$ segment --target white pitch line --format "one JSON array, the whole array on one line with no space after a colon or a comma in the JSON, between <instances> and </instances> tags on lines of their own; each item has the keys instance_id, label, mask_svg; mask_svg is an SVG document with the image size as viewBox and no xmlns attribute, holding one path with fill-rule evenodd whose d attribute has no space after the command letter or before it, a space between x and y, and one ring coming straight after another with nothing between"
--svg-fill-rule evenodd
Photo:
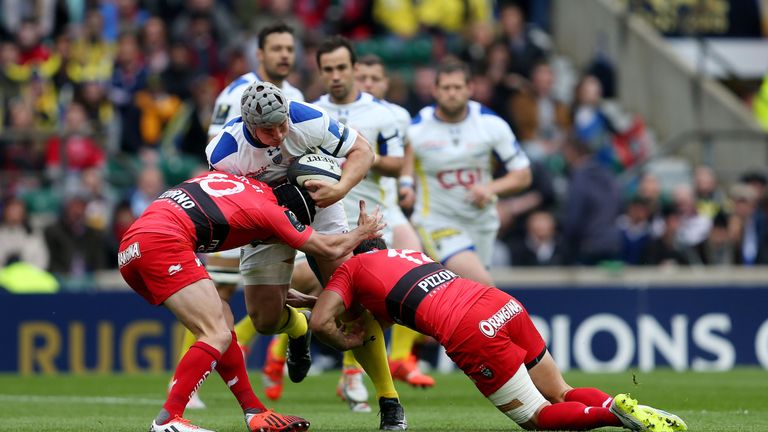
<instances>
[{"instance_id":1,"label":"white pitch line","mask_svg":"<svg viewBox=\"0 0 768 432\"><path fill-rule=\"evenodd\" d=\"M96 396L92 397L60 395L61 396L21 395L0 394L0 402L11 403L15 402L20 403L75 403L96 404L119 405L162 405L165 401L157 399L117 397L100 397Z\"/></svg>"}]
</instances>

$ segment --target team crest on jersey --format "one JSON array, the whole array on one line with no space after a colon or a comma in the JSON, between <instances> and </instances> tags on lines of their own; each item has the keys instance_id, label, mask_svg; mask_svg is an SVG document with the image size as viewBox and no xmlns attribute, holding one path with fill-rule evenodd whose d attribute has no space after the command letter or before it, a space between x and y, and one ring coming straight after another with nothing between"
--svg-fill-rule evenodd
<instances>
[{"instance_id":1,"label":"team crest on jersey","mask_svg":"<svg viewBox=\"0 0 768 432\"><path fill-rule=\"evenodd\" d=\"M140 251L138 242L134 242L118 253L118 261L119 267L123 267L134 259L142 256Z\"/></svg>"},{"instance_id":2,"label":"team crest on jersey","mask_svg":"<svg viewBox=\"0 0 768 432\"><path fill-rule=\"evenodd\" d=\"M227 104L223 104L218 106L214 115L212 122L215 125L223 125L227 119L231 106Z\"/></svg>"},{"instance_id":3,"label":"team crest on jersey","mask_svg":"<svg viewBox=\"0 0 768 432\"><path fill-rule=\"evenodd\" d=\"M306 228L306 226L299 221L296 216L293 212L289 210L285 210L284 212L287 217L291 223L298 232L303 232Z\"/></svg>"},{"instance_id":4,"label":"team crest on jersey","mask_svg":"<svg viewBox=\"0 0 768 432\"><path fill-rule=\"evenodd\" d=\"M489 379L492 379L494 375L491 369L484 365L481 365L480 371L483 376Z\"/></svg>"}]
</instances>

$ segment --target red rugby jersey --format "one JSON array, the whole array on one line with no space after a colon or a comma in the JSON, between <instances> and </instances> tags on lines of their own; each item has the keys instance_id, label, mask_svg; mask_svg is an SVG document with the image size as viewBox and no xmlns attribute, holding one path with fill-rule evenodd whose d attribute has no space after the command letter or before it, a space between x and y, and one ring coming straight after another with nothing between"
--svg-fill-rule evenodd
<instances>
[{"instance_id":1,"label":"red rugby jersey","mask_svg":"<svg viewBox=\"0 0 768 432\"><path fill-rule=\"evenodd\" d=\"M256 241L277 240L296 248L304 244L312 233L312 228L300 223L292 212L278 205L270 187L260 181L223 172L210 172L188 180L164 192L151 204L125 234L125 238L136 232L152 232L169 234L189 241L198 252L212 252L240 247Z\"/></svg>"},{"instance_id":2,"label":"red rugby jersey","mask_svg":"<svg viewBox=\"0 0 768 432\"><path fill-rule=\"evenodd\" d=\"M461 319L484 292L491 288L466 279L461 279L425 254L416 251L388 249L357 255L340 266L330 280L325 289L338 293L342 298L347 309L354 303L359 303L380 319L404 325L442 341L451 335Z\"/></svg>"}]
</instances>

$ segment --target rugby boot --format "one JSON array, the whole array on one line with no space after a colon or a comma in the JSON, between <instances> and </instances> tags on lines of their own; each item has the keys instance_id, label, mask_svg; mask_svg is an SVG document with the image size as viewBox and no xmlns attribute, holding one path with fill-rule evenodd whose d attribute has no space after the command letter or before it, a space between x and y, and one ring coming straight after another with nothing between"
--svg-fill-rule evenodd
<instances>
[{"instance_id":1,"label":"rugby boot","mask_svg":"<svg viewBox=\"0 0 768 432\"><path fill-rule=\"evenodd\" d=\"M280 398L283 390L283 383L285 359L279 359L273 355L273 344L277 344L278 338L276 337L270 343L267 349L267 357L262 372L262 379L265 396L269 399L275 401Z\"/></svg>"},{"instance_id":2,"label":"rugby boot","mask_svg":"<svg viewBox=\"0 0 768 432\"><path fill-rule=\"evenodd\" d=\"M665 421L657 410L651 407L645 406L641 409L636 400L631 398L629 394L618 394L613 400L609 409L622 423L627 428L633 431L668 432L674 432L674 429Z\"/></svg>"},{"instance_id":3,"label":"rugby boot","mask_svg":"<svg viewBox=\"0 0 768 432\"><path fill-rule=\"evenodd\" d=\"M354 412L358 412L363 413L372 412L368 402L368 391L363 380L363 370L356 367L345 367L343 370L337 386L337 394L342 400L347 402L350 408Z\"/></svg>"},{"instance_id":4,"label":"rugby boot","mask_svg":"<svg viewBox=\"0 0 768 432\"><path fill-rule=\"evenodd\" d=\"M247 413L245 416L246 423L250 432L300 432L309 430L310 422L300 417L296 416L279 414L271 410L268 410L263 412L255 414Z\"/></svg>"},{"instance_id":5,"label":"rugby boot","mask_svg":"<svg viewBox=\"0 0 768 432\"><path fill-rule=\"evenodd\" d=\"M380 430L407 430L407 421L405 417L404 410L402 406L397 398L383 398L379 398L380 416Z\"/></svg>"},{"instance_id":6,"label":"rugby boot","mask_svg":"<svg viewBox=\"0 0 768 432\"><path fill-rule=\"evenodd\" d=\"M153 420L148 432L214 432L214 431L202 428L192 424L188 420L178 416L165 423L158 425L157 420Z\"/></svg>"},{"instance_id":7,"label":"rugby boot","mask_svg":"<svg viewBox=\"0 0 768 432\"><path fill-rule=\"evenodd\" d=\"M389 361L389 365L393 379L395 379L409 384L414 387L429 388L435 386L435 380L431 377L421 372L418 366L416 357L412 355L406 359L402 360Z\"/></svg>"},{"instance_id":8,"label":"rugby boot","mask_svg":"<svg viewBox=\"0 0 768 432\"><path fill-rule=\"evenodd\" d=\"M288 348L287 352L286 361L288 368L288 375L292 382L297 383L301 382L306 376L311 366L310 344L311 338L311 332L308 328L306 334L296 338L289 338ZM309 323L310 311L306 310L299 310L300 313L304 314Z\"/></svg>"},{"instance_id":9,"label":"rugby boot","mask_svg":"<svg viewBox=\"0 0 768 432\"><path fill-rule=\"evenodd\" d=\"M683 432L688 430L687 425L680 417L672 413L656 408L645 405L638 404L639 408L647 411L652 413L655 411L656 415L660 416L665 423L672 428L673 431L678 432Z\"/></svg>"}]
</instances>

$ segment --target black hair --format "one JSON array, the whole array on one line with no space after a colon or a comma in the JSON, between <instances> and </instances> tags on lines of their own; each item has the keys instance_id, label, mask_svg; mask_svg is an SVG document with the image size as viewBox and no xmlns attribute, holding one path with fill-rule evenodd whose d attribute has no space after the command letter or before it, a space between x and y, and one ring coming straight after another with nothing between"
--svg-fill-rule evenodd
<instances>
[{"instance_id":1,"label":"black hair","mask_svg":"<svg viewBox=\"0 0 768 432\"><path fill-rule=\"evenodd\" d=\"M278 21L267 26L261 29L258 34L258 48L262 50L264 49L267 36L271 34L278 33L288 33L294 36L294 32L293 28L281 21Z\"/></svg>"},{"instance_id":2,"label":"black hair","mask_svg":"<svg viewBox=\"0 0 768 432\"><path fill-rule=\"evenodd\" d=\"M343 36L335 35L325 39L319 46L316 52L316 62L319 68L320 66L320 57L324 54L332 52L339 48L346 48L349 53L351 64L355 65L357 61L357 56L350 40Z\"/></svg>"},{"instance_id":3,"label":"black hair","mask_svg":"<svg viewBox=\"0 0 768 432\"><path fill-rule=\"evenodd\" d=\"M376 250L383 250L387 249L386 243L383 239L379 237L379 238L370 239L362 241L353 251L353 255L356 255L369 252Z\"/></svg>"}]
</instances>

